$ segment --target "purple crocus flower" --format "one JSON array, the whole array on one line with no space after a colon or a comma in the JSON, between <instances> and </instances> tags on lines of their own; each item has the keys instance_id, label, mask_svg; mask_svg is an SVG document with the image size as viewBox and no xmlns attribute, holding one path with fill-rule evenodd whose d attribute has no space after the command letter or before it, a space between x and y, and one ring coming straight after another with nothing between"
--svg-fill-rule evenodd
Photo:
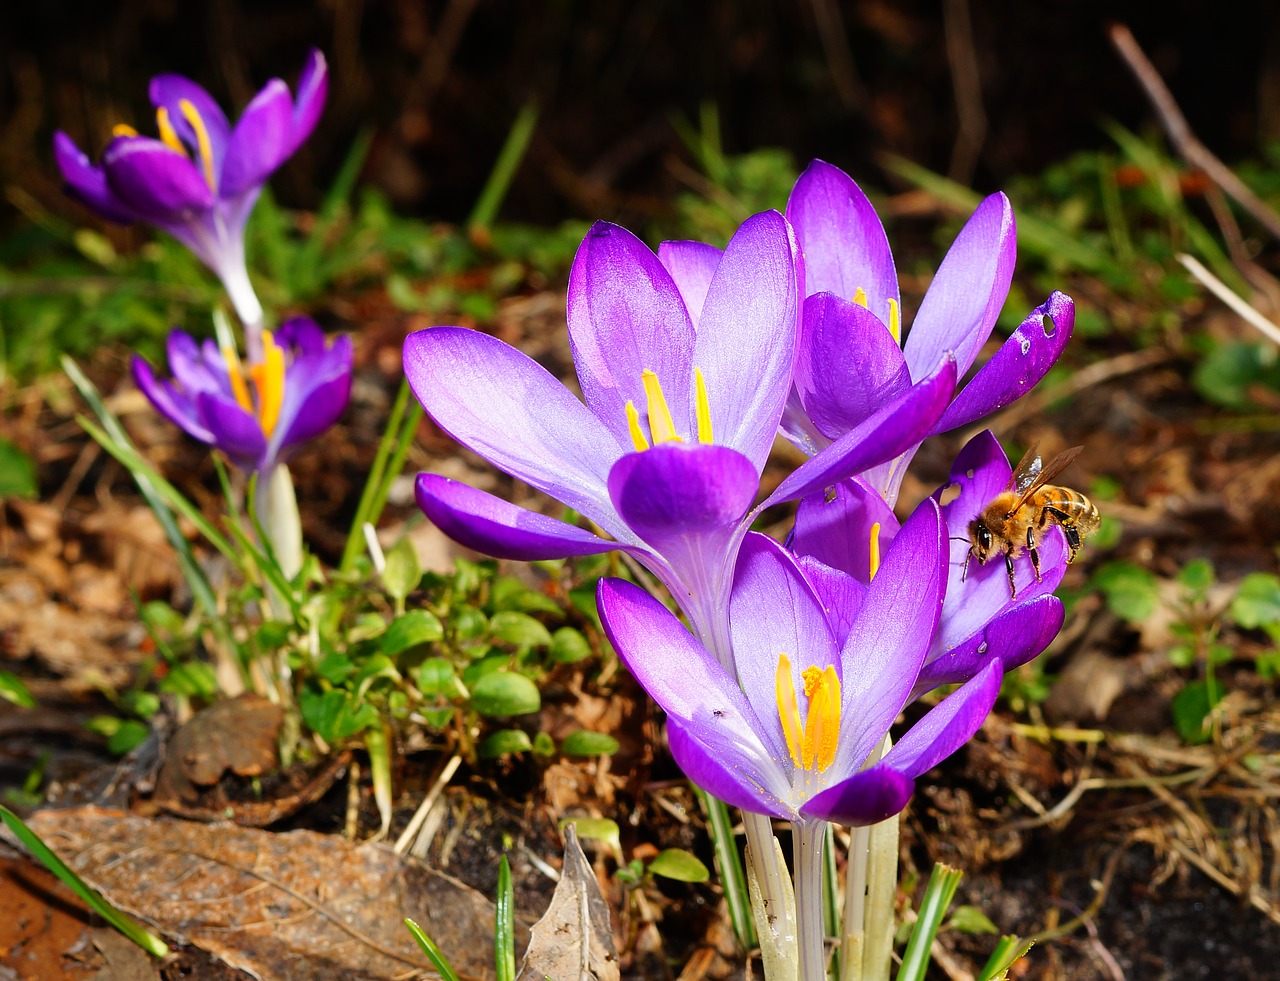
<instances>
[{"instance_id":1,"label":"purple crocus flower","mask_svg":"<svg viewBox=\"0 0 1280 981\"><path fill-rule=\"evenodd\" d=\"M265 182L313 131L326 99L328 79L325 58L313 49L301 71L295 100L284 81L271 79L246 108L233 128L209 92L185 77L167 74L153 77L148 95L156 109L159 138L144 137L128 126L118 125L99 165L94 165L66 134L60 131L54 137L55 157L71 194L106 218L123 223L138 221L163 229L184 244L222 280L249 335L250 361L257 362L262 312L246 273L243 234L247 219Z\"/></svg>"},{"instance_id":2,"label":"purple crocus flower","mask_svg":"<svg viewBox=\"0 0 1280 981\"><path fill-rule=\"evenodd\" d=\"M598 589L598 605L607 634L630 672L667 713L669 743L675 760L692 780L713 795L744 810L794 820L829 820L852 826L877 823L905 807L916 779L959 748L979 727L999 695L1001 664L992 658L972 679L926 714L878 761L863 769L910 697L942 609L947 545L939 508L927 500L898 533L841 638L796 559L766 536L750 533L742 548L730 602L730 628L737 675L730 673L666 608L638 587L622 580L603 580Z\"/></svg>"},{"instance_id":3,"label":"purple crocus flower","mask_svg":"<svg viewBox=\"0 0 1280 981\"><path fill-rule=\"evenodd\" d=\"M771 211L747 219L723 252L691 243L668 243L657 256L627 230L597 222L579 249L570 276L566 319L584 403L532 359L490 336L452 326L417 331L405 341L405 371L414 392L440 427L503 470L554 497L594 522L608 538L539 514L444 477L424 474L417 481L418 504L443 531L467 545L500 558L547 559L625 548L664 582L724 663L729 663L723 616L737 550L755 514L765 506L805 495L902 452L931 428L951 396L956 375L949 359L797 470L753 510L762 472L790 389L797 330L797 276L794 241L784 217Z\"/></svg>"},{"instance_id":4,"label":"purple crocus flower","mask_svg":"<svg viewBox=\"0 0 1280 981\"><path fill-rule=\"evenodd\" d=\"M852 179L831 164L815 160L798 179L786 207L803 255L804 299L794 387L783 423L784 434L810 455L861 423L870 414L936 368L940 358L954 357L959 377L968 371L992 330L1005 302L1014 267L1016 239L1012 208L1004 194L993 194L982 202L957 237L937 271L903 344L901 304L895 266L885 232L870 202ZM1064 293L1056 292L1034 310L967 384L932 427L931 435L961 427L1021 397L1046 373L1064 349L1074 326L1074 303ZM886 501L895 502L903 474L918 445L863 475Z\"/></svg>"},{"instance_id":5,"label":"purple crocus flower","mask_svg":"<svg viewBox=\"0 0 1280 981\"><path fill-rule=\"evenodd\" d=\"M946 591L939 622L914 689L913 698L942 685L965 682L994 657L1006 673L1041 653L1061 628L1064 616L1063 604L1052 594L1065 573L1067 549L1061 530L1053 526L1039 540L1042 577L1037 583L1030 560L1025 554L1015 562L1016 599L1012 598L1003 563L964 563L969 549L968 525L997 494L1006 489L1012 472L1008 461L991 431L983 431L964 447L953 464L950 482L932 496L939 504L948 488L958 488L958 494L941 508L949 543ZM829 496L809 496L799 506L790 545L831 612L838 634L857 609L883 553L899 535L899 524L891 508L863 479L855 478L841 482Z\"/></svg>"},{"instance_id":6,"label":"purple crocus flower","mask_svg":"<svg viewBox=\"0 0 1280 981\"><path fill-rule=\"evenodd\" d=\"M350 395L353 344L345 335L327 345L322 329L307 317L296 317L285 322L276 333L263 331L264 360L244 367L232 349L220 350L212 339L200 344L182 330L173 330L167 344L172 380L160 381L144 358L134 357L132 366L135 382L159 412L195 439L221 449L239 468L265 473L287 458L297 445L326 431L344 411Z\"/></svg>"}]
</instances>

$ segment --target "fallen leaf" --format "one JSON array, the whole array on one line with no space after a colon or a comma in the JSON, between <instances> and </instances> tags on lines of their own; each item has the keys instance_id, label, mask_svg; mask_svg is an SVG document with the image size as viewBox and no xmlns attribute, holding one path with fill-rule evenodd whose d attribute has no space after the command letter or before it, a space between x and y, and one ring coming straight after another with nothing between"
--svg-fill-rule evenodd
<instances>
[{"instance_id":1,"label":"fallen leaf","mask_svg":"<svg viewBox=\"0 0 1280 981\"><path fill-rule=\"evenodd\" d=\"M187 804L195 799L195 787L214 786L227 770L241 777L258 776L276 767L278 734L283 721L283 708L256 694L245 694L217 702L199 712L178 730L172 738L168 757L160 773L156 796L165 800L174 799Z\"/></svg>"},{"instance_id":2,"label":"fallen leaf","mask_svg":"<svg viewBox=\"0 0 1280 981\"><path fill-rule=\"evenodd\" d=\"M529 945L516 981L542 981L545 977L563 981L618 981L619 968L608 908L592 868L579 845L572 824L565 827L566 839L561 877L546 913L532 928Z\"/></svg>"},{"instance_id":3,"label":"fallen leaf","mask_svg":"<svg viewBox=\"0 0 1280 981\"><path fill-rule=\"evenodd\" d=\"M403 978L431 968L403 925L405 916L414 919L437 941L461 973L487 977L493 971L493 904L469 887L381 844L354 845L342 838L305 831L271 833L224 824L200 825L168 818L146 819L114 810L84 808L38 811L27 822L77 873L115 904L179 941L205 949L230 965L266 981L318 981Z\"/></svg>"}]
</instances>

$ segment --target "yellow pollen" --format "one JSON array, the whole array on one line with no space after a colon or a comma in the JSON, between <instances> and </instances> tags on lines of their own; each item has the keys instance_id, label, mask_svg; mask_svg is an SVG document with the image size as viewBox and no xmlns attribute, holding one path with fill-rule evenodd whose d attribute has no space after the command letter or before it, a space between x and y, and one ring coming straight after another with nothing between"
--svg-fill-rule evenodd
<instances>
[{"instance_id":1,"label":"yellow pollen","mask_svg":"<svg viewBox=\"0 0 1280 981\"><path fill-rule=\"evenodd\" d=\"M866 292L862 287L858 287L853 298L853 302L865 308L868 306L868 300Z\"/></svg>"},{"instance_id":2,"label":"yellow pollen","mask_svg":"<svg viewBox=\"0 0 1280 981\"><path fill-rule=\"evenodd\" d=\"M869 549L869 579L873 579L878 571L880 564L880 550L879 535L881 527L881 523L877 522L871 526Z\"/></svg>"},{"instance_id":3,"label":"yellow pollen","mask_svg":"<svg viewBox=\"0 0 1280 981\"><path fill-rule=\"evenodd\" d=\"M642 373L642 383L645 391L648 407L648 418L651 437L655 445L667 442L682 442L681 437L676 433L674 423L659 381L657 374L646 368Z\"/></svg>"},{"instance_id":4,"label":"yellow pollen","mask_svg":"<svg viewBox=\"0 0 1280 981\"><path fill-rule=\"evenodd\" d=\"M775 680L775 688L780 720L790 756L795 766L807 771L824 772L834 761L839 735L841 707L841 685L834 666L829 665L824 670L812 665L802 672L804 693L809 702L807 721L802 724L792 678L790 661L786 653L780 654Z\"/></svg>"},{"instance_id":5,"label":"yellow pollen","mask_svg":"<svg viewBox=\"0 0 1280 981\"><path fill-rule=\"evenodd\" d=\"M713 442L712 424L709 401L704 377L700 368L695 368L696 408L697 430L699 443L709 444Z\"/></svg>"},{"instance_id":6,"label":"yellow pollen","mask_svg":"<svg viewBox=\"0 0 1280 981\"><path fill-rule=\"evenodd\" d=\"M127 124L119 123L114 126L112 130L113 137L136 137L138 134L137 130Z\"/></svg>"},{"instance_id":7,"label":"yellow pollen","mask_svg":"<svg viewBox=\"0 0 1280 981\"><path fill-rule=\"evenodd\" d=\"M633 401L627 400L625 409L629 432L637 451L643 452L651 447L642 429L638 412Z\"/></svg>"},{"instance_id":8,"label":"yellow pollen","mask_svg":"<svg viewBox=\"0 0 1280 981\"><path fill-rule=\"evenodd\" d=\"M161 140L167 146L184 156L188 156L186 150L178 137L170 119L166 106L161 106L156 109L157 125Z\"/></svg>"},{"instance_id":9,"label":"yellow pollen","mask_svg":"<svg viewBox=\"0 0 1280 981\"><path fill-rule=\"evenodd\" d=\"M275 343L271 332L263 330L264 360L251 366L249 372L255 384L259 399L258 418L264 434L270 437L278 420L283 399L284 389L285 365L283 349Z\"/></svg>"},{"instance_id":10,"label":"yellow pollen","mask_svg":"<svg viewBox=\"0 0 1280 981\"><path fill-rule=\"evenodd\" d=\"M889 298L888 302L889 306L889 322L888 326L891 333L895 340L900 343L901 339L900 312L898 302L893 298Z\"/></svg>"},{"instance_id":11,"label":"yellow pollen","mask_svg":"<svg viewBox=\"0 0 1280 981\"><path fill-rule=\"evenodd\" d=\"M206 182L212 190L217 191L211 143L207 129L195 106L188 100L182 98L179 102L179 108L183 116L191 126L196 136L201 164Z\"/></svg>"},{"instance_id":12,"label":"yellow pollen","mask_svg":"<svg viewBox=\"0 0 1280 981\"><path fill-rule=\"evenodd\" d=\"M236 352L229 346L223 348L223 354L233 394L237 402L246 412L253 413L254 407L244 375Z\"/></svg>"}]
</instances>

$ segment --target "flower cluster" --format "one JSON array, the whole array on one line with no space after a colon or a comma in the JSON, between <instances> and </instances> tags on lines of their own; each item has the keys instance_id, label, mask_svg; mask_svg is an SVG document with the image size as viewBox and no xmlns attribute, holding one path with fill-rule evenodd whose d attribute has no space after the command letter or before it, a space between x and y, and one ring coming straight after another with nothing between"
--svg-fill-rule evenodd
<instances>
[{"instance_id":1,"label":"flower cluster","mask_svg":"<svg viewBox=\"0 0 1280 981\"><path fill-rule=\"evenodd\" d=\"M924 438L974 421L1025 393L1053 364L1072 333L1073 302L1058 292L1034 311L957 395L956 388L992 331L1011 282L1015 245L1012 209L1000 193L982 202L945 257L906 338L892 254L875 211L850 177L818 161L798 180L785 213L765 212L746 221L723 251L697 242L666 242L654 253L623 228L598 222L578 250L568 286L567 322L582 400L527 356L488 335L455 327L428 328L406 339L404 368L416 395L440 427L508 473L560 500L595 524L598 534L521 507L442 476L419 475L416 496L426 515L457 540L500 558L543 559L622 549L655 573L687 615L692 633L656 600L624 581L603 581L598 596L602 621L625 663L667 713L671 751L695 783L749 812L868 825L902 809L914 780L971 737L994 702L1004 671L1040 653L1062 624L1062 605L1052 594L1065 566L1065 542L1056 528L1043 537L1040 578L1020 559L1015 601L1002 568L973 566L963 577L968 522L1010 481L1009 463L989 432L974 439L955 461L952 500L928 499L901 526L893 513L904 469ZM905 703L945 683L962 685L925 715L881 760L874 756ZM763 498L759 482L772 442L781 431L810 457ZM785 547L748 530L763 508L799 500L795 529Z\"/></svg>"}]
</instances>

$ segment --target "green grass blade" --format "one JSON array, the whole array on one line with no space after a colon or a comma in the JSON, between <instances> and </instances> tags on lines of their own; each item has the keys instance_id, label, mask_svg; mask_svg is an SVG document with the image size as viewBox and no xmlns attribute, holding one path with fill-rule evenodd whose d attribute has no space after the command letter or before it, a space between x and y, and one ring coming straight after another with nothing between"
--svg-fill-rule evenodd
<instances>
[{"instance_id":1,"label":"green grass blade","mask_svg":"<svg viewBox=\"0 0 1280 981\"><path fill-rule=\"evenodd\" d=\"M714 846L716 863L734 931L743 950L750 951L758 945L752 914L745 873L738 853L727 806L723 802L692 785L707 818L708 828Z\"/></svg>"},{"instance_id":2,"label":"green grass blade","mask_svg":"<svg viewBox=\"0 0 1280 981\"><path fill-rule=\"evenodd\" d=\"M500 861L495 908L495 969L496 981L515 981L514 906L513 885L509 863L504 853Z\"/></svg>"},{"instance_id":3,"label":"green grass blade","mask_svg":"<svg viewBox=\"0 0 1280 981\"><path fill-rule=\"evenodd\" d=\"M370 147L373 134L372 129L364 129L356 137L334 181L322 202L313 230L294 257L288 286L296 298L311 294L320 286L321 256L333 231L346 208Z\"/></svg>"},{"instance_id":4,"label":"green grass blade","mask_svg":"<svg viewBox=\"0 0 1280 981\"><path fill-rule=\"evenodd\" d=\"M415 398L412 402L377 492L372 503L367 520L375 526L385 506L394 482L401 474L419 424L425 415L423 408Z\"/></svg>"},{"instance_id":5,"label":"green grass blade","mask_svg":"<svg viewBox=\"0 0 1280 981\"><path fill-rule=\"evenodd\" d=\"M1001 937L987 962L977 976L975 981L1003 981L1012 965L1027 954L1034 944L1034 939L1023 939L1016 936L1007 935Z\"/></svg>"},{"instance_id":6,"label":"green grass blade","mask_svg":"<svg viewBox=\"0 0 1280 981\"><path fill-rule=\"evenodd\" d=\"M934 868L922 899L918 916L907 945L896 981L924 981L929 963L931 947L964 873L939 862Z\"/></svg>"},{"instance_id":7,"label":"green grass blade","mask_svg":"<svg viewBox=\"0 0 1280 981\"><path fill-rule=\"evenodd\" d=\"M377 517L371 517L375 502L381 493L389 459L393 454L400 438L405 410L412 395L407 380L402 381L364 486L348 535L339 567L341 572L349 572L365 546L363 528L366 523L376 524Z\"/></svg>"},{"instance_id":8,"label":"green grass blade","mask_svg":"<svg viewBox=\"0 0 1280 981\"><path fill-rule=\"evenodd\" d=\"M537 123L539 111L534 103L526 102L518 112L491 172L466 223L467 230L485 229L492 225L527 149Z\"/></svg>"},{"instance_id":9,"label":"green grass blade","mask_svg":"<svg viewBox=\"0 0 1280 981\"><path fill-rule=\"evenodd\" d=\"M460 981L459 977L448 960L426 933L412 919L406 918L404 922L416 941L422 949L443 981Z\"/></svg>"},{"instance_id":10,"label":"green grass blade","mask_svg":"<svg viewBox=\"0 0 1280 981\"><path fill-rule=\"evenodd\" d=\"M95 912L126 937L155 957L165 957L171 952L165 943L135 920L110 904L102 895L87 884L71 869L15 814L0 804L0 819L31 853Z\"/></svg>"}]
</instances>

